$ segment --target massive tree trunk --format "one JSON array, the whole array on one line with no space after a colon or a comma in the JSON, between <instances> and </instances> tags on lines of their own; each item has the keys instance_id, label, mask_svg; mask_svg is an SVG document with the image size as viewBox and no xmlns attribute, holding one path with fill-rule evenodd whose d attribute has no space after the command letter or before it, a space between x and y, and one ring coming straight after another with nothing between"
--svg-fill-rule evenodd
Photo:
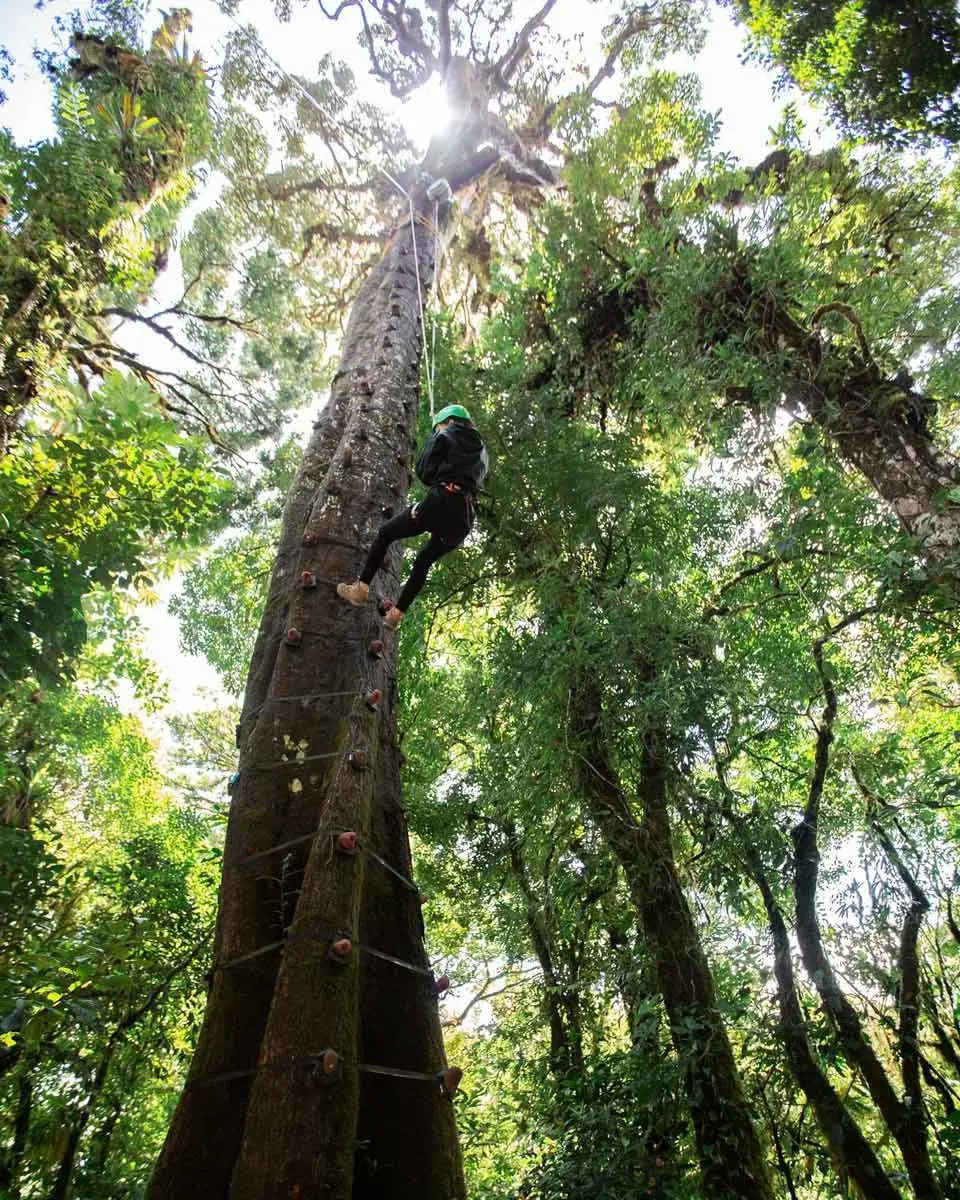
<instances>
[{"instance_id":1,"label":"massive tree trunk","mask_svg":"<svg viewBox=\"0 0 960 1200\"><path fill-rule=\"evenodd\" d=\"M404 502L418 401L418 365L422 342L417 285L425 296L433 271L433 236L416 220L402 225L360 289L346 332L341 364L286 504L278 555L255 649L238 733L240 764L227 835L210 997L193 1063L149 1192L153 1200L178 1200L189 1193L211 1197L300 1197L448 1200L465 1194L452 1107L436 1075L445 1067L433 979L423 950L419 897L412 883L395 722L395 637L384 633L373 607L359 611L338 601L335 581L353 578L379 524ZM399 552L392 552L380 580L384 592L396 587ZM359 853L350 854L337 845L344 830L359 834ZM367 653L371 641L386 641L382 661ZM375 688L384 694L375 712L363 696ZM351 949L338 955L332 945L347 940Z\"/></svg>"},{"instance_id":2,"label":"massive tree trunk","mask_svg":"<svg viewBox=\"0 0 960 1200\"><path fill-rule=\"evenodd\" d=\"M623 868L655 968L657 983L669 1018L673 1043L684 1074L686 1095L695 1131L705 1193L713 1200L770 1200L773 1192L764 1153L745 1102L734 1058L718 1008L712 978L692 915L681 888L674 863L667 806L665 769L655 732L648 732L643 749L639 798L643 815L638 821L618 779L603 737L601 696L596 682L583 670L570 697L571 729L580 751L578 781L589 812Z\"/></svg>"}]
</instances>

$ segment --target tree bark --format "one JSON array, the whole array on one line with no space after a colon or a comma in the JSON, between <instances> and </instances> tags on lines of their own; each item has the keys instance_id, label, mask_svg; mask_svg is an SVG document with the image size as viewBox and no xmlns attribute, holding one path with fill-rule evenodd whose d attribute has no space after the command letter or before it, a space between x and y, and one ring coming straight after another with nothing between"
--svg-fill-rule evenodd
<instances>
[{"instance_id":1,"label":"tree bark","mask_svg":"<svg viewBox=\"0 0 960 1200\"><path fill-rule=\"evenodd\" d=\"M444 1065L435 991L422 946L419 895L381 864L410 880L410 854L400 789L395 720L395 640L381 630L372 607L362 613L339 602L333 584L353 577L383 517L401 507L411 478L408 466L418 405L418 363L423 341L417 291L426 296L434 265L433 238L419 221L407 221L362 285L348 323L339 370L287 501L278 555L252 661L238 736L241 756L226 841L211 991L195 1056L148 1194L154 1200L198 1193L214 1198L320 1197L341 1200L390 1195L398 1200L450 1200L465 1193L452 1109L434 1076ZM362 851L353 856L336 849L336 835L346 829L359 833ZM280 862L297 884L292 904L279 894ZM399 554L393 551L379 580L395 589ZM331 943L345 936L353 946L343 962L331 959ZM362 695L372 688L384 692L377 712L368 711ZM387 643L382 662L368 657L367 644L382 637ZM335 1071L325 1074L319 1056L329 1048L338 1056ZM418 1072L426 1078L382 1074L383 1070ZM285 640L291 627L302 636L295 646ZM303 587L304 570L317 580L316 588Z\"/></svg>"},{"instance_id":2,"label":"tree bark","mask_svg":"<svg viewBox=\"0 0 960 1200\"><path fill-rule=\"evenodd\" d=\"M928 399L913 392L909 384L886 378L872 359L859 331L861 351L839 351L827 346L817 334L804 329L766 289L758 296L745 265L735 270L727 295L739 307L745 326L760 322L759 339L767 354L780 354L787 348L797 357L796 369L783 380L787 405L806 412L829 436L846 462L866 478L906 531L918 539L928 559L936 564L960 553L960 505L946 493L960 487L960 459L935 443L927 426Z\"/></svg>"},{"instance_id":3,"label":"tree bark","mask_svg":"<svg viewBox=\"0 0 960 1200\"><path fill-rule=\"evenodd\" d=\"M779 1032L793 1076L812 1107L838 1169L847 1172L856 1183L865 1200L900 1200L900 1194L888 1178L874 1151L816 1061L810 1048L794 976L789 938L784 920L756 854L748 850L747 857L751 872L762 894L774 945L774 971L778 986ZM744 845L749 847L748 840L744 837Z\"/></svg>"},{"instance_id":4,"label":"tree bark","mask_svg":"<svg viewBox=\"0 0 960 1200\"><path fill-rule=\"evenodd\" d=\"M544 987L551 1037L551 1066L557 1076L562 1077L568 1073L576 1075L581 1073L583 1068L583 1038L579 1000L575 990L568 988L561 979L555 963L544 913L530 881L517 832L511 821L505 828L511 869L524 898L525 914L529 935L544 977Z\"/></svg>"},{"instance_id":5,"label":"tree bark","mask_svg":"<svg viewBox=\"0 0 960 1200\"><path fill-rule=\"evenodd\" d=\"M841 1043L852 1064L860 1070L872 1098L899 1148L917 1200L939 1200L940 1190L932 1170L921 1106L919 1122L896 1093L873 1047L863 1031L858 1014L839 985L823 943L818 917L816 899L819 867L818 830L820 806L829 763L829 755L837 709L837 696L823 657L823 639L814 643L814 655L825 699L816 741L814 768L803 820L791 831L794 847L794 884L796 907L797 935L805 968L819 994L824 1010L836 1029Z\"/></svg>"},{"instance_id":6,"label":"tree bark","mask_svg":"<svg viewBox=\"0 0 960 1200\"><path fill-rule=\"evenodd\" d=\"M655 733L648 733L642 753L643 770L638 792L643 814L638 822L617 778L601 730L601 696L595 681L582 671L570 696L571 730L580 749L578 780L588 810L621 865L655 966L657 982L669 1018L672 1040L683 1071L686 1095L694 1126L705 1194L716 1200L772 1200L773 1189L765 1157L744 1098L731 1047L718 1008L713 982L695 924L675 870L667 806L665 772Z\"/></svg>"}]
</instances>

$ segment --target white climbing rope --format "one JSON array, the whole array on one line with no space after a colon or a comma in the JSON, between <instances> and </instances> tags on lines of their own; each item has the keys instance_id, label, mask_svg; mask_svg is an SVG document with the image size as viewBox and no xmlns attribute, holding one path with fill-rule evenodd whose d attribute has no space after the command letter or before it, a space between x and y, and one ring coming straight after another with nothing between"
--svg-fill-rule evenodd
<instances>
[{"instance_id":1,"label":"white climbing rope","mask_svg":"<svg viewBox=\"0 0 960 1200\"><path fill-rule=\"evenodd\" d=\"M434 395L437 321L434 308L431 317L431 335L429 347L427 341L425 305L421 281L416 233L417 218L411 193L365 149L359 145L355 134L326 109L319 102L266 48L255 29L243 25L231 14L217 5L218 9L243 35L251 38L258 46L265 57L323 117L353 142L355 153L377 171L408 200L417 287L418 306L431 425L435 416L435 399ZM440 240L439 235L439 206L441 197L447 202L453 197L448 181L434 180L428 189L428 196L434 200L434 229L435 243L431 295L436 296L439 267Z\"/></svg>"}]
</instances>

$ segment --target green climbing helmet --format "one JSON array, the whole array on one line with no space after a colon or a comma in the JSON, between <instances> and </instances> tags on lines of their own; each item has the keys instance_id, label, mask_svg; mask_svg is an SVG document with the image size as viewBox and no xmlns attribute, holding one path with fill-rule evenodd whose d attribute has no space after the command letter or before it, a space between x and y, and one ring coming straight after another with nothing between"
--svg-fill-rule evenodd
<instances>
[{"instance_id":1,"label":"green climbing helmet","mask_svg":"<svg viewBox=\"0 0 960 1200\"><path fill-rule=\"evenodd\" d=\"M457 418L471 422L472 420L467 409L461 405L457 404L453 404L445 407L436 414L433 424L434 429L447 420L453 418Z\"/></svg>"}]
</instances>

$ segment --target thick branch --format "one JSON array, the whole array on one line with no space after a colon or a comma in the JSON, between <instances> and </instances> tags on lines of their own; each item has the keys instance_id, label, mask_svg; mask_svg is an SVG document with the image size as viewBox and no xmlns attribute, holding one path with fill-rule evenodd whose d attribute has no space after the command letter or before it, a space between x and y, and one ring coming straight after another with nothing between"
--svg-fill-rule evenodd
<instances>
[{"instance_id":1,"label":"thick branch","mask_svg":"<svg viewBox=\"0 0 960 1200\"><path fill-rule=\"evenodd\" d=\"M532 16L517 34L512 45L494 67L493 74L497 80L502 91L506 91L517 70L530 49L530 40L533 34L543 23L556 3L556 0L546 0L540 10Z\"/></svg>"},{"instance_id":2,"label":"thick branch","mask_svg":"<svg viewBox=\"0 0 960 1200\"><path fill-rule=\"evenodd\" d=\"M647 13L633 15L625 24L612 43L602 66L584 90L586 95L592 97L602 82L612 76L617 62L623 50L632 38L646 32L659 22Z\"/></svg>"}]
</instances>

